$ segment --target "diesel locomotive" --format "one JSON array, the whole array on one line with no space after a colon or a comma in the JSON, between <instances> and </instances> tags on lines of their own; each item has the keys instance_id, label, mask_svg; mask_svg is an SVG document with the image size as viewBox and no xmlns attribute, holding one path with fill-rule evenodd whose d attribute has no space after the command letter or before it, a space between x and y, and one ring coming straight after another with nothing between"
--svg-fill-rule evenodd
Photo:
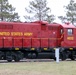
<instances>
[{"instance_id":1,"label":"diesel locomotive","mask_svg":"<svg viewBox=\"0 0 76 75\"><path fill-rule=\"evenodd\" d=\"M49 24L48 22L44 21L37 21L33 22L27 22L23 23L19 22L0 22L0 60L8 60L6 61L11 62L13 60L17 62L24 58L32 59L43 58L48 58L56 60L55 59L55 49L57 48L61 49L59 50L60 56L59 54L60 58L60 59L64 60L68 58L72 59L70 60L75 60L76 56L76 27L73 25L69 23L62 24L54 23Z\"/></svg>"}]
</instances>

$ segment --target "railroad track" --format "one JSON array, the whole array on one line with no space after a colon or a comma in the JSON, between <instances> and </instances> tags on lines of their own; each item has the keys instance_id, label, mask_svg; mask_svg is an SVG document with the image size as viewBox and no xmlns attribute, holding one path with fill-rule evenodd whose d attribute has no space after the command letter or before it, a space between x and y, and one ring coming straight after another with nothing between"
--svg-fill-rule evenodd
<instances>
[{"instance_id":1,"label":"railroad track","mask_svg":"<svg viewBox=\"0 0 76 75\"><path fill-rule=\"evenodd\" d=\"M13 62L15 61L9 62L6 60L0 60L0 63L18 63L31 62L55 62L55 60L51 59L24 59L22 60L18 61L20 62ZM64 60L67 61L73 61L69 59L66 59L68 60ZM61 59L60 62L62 62ZM75 59L74 61L76 61Z\"/></svg>"}]
</instances>

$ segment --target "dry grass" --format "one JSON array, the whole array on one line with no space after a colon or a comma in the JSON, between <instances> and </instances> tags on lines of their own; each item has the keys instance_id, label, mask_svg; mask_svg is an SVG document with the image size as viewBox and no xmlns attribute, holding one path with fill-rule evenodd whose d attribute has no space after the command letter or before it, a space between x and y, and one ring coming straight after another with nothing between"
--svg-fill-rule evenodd
<instances>
[{"instance_id":1,"label":"dry grass","mask_svg":"<svg viewBox=\"0 0 76 75\"><path fill-rule=\"evenodd\" d=\"M15 63L0 63L0 75L76 75L76 61L63 61L59 63L53 62L29 62Z\"/></svg>"}]
</instances>

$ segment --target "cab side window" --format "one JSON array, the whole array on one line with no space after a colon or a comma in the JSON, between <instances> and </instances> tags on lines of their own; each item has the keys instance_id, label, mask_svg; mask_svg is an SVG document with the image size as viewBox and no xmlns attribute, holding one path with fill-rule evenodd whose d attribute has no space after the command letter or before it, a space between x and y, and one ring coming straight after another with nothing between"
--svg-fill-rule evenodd
<instances>
[{"instance_id":1,"label":"cab side window","mask_svg":"<svg viewBox=\"0 0 76 75\"><path fill-rule=\"evenodd\" d=\"M72 35L73 33L73 29L68 29L67 31L68 35Z\"/></svg>"},{"instance_id":2,"label":"cab side window","mask_svg":"<svg viewBox=\"0 0 76 75\"><path fill-rule=\"evenodd\" d=\"M60 32L61 32L62 35L63 33L63 29L62 28Z\"/></svg>"}]
</instances>

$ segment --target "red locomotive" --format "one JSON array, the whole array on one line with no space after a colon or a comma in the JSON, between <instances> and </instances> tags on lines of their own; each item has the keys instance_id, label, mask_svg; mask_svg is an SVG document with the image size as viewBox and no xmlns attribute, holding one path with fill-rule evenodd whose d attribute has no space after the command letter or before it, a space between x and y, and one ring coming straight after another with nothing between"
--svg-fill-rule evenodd
<instances>
[{"instance_id":1,"label":"red locomotive","mask_svg":"<svg viewBox=\"0 0 76 75\"><path fill-rule=\"evenodd\" d=\"M75 60L76 52L75 50L76 46L76 28L75 26L68 23L61 25L63 24L52 23L50 24L44 21L37 21L35 22L25 23L9 22L0 22L0 59L6 60L10 62L13 60L18 61L23 58L44 58L42 57L46 58L50 58L55 59L55 49L56 47L60 47L60 59L65 60L67 58L72 58L70 59Z\"/></svg>"}]
</instances>

